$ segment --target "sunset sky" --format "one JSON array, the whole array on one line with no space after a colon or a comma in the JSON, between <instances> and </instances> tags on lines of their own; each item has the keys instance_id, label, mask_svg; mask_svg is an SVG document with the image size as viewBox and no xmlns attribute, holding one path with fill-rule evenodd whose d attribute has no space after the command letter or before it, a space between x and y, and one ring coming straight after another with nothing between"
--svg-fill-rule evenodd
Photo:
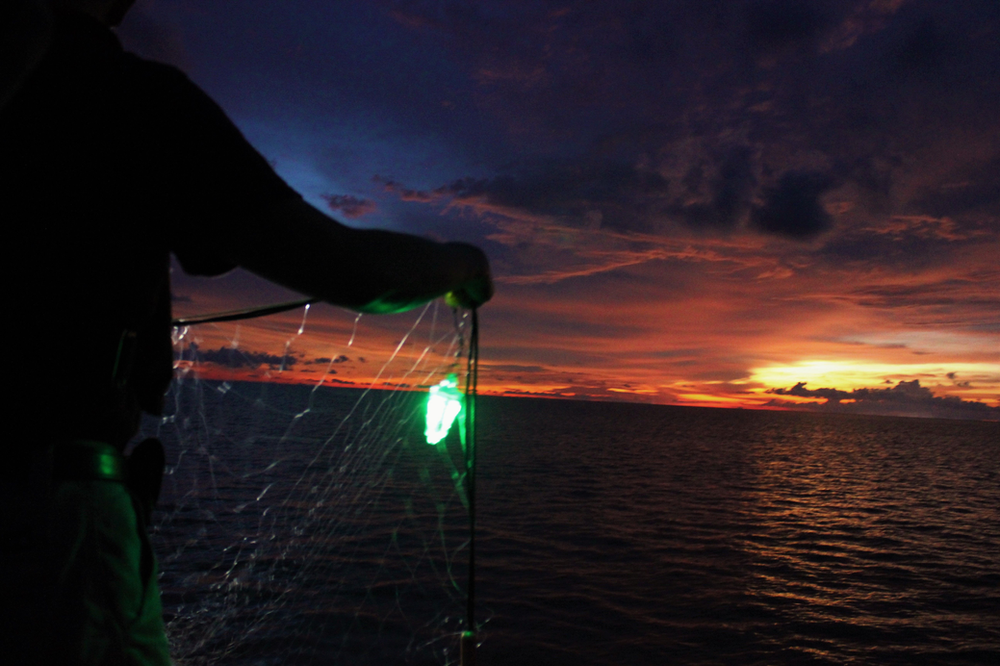
<instances>
[{"instance_id":1,"label":"sunset sky","mask_svg":"<svg viewBox=\"0 0 1000 666\"><path fill-rule=\"evenodd\" d=\"M498 294L481 312L481 389L490 392L718 406L826 408L887 413L1000 419L1000 4L993 0L801 0L525 1L139 0L119 32L128 50L179 66L214 98L281 175L311 203L352 227L382 227L481 245L493 262ZM244 273L198 281L174 273L175 310L182 314L229 309L295 297ZM288 337L249 327L238 345L259 361L258 376ZM353 327L353 316L322 305L309 313L312 329L342 341ZM373 322L365 335L390 347L406 331L413 314ZM318 338L295 348L299 370L338 359ZM358 365L352 351L338 365ZM284 317L294 328L302 311Z\"/></svg>"}]
</instances>

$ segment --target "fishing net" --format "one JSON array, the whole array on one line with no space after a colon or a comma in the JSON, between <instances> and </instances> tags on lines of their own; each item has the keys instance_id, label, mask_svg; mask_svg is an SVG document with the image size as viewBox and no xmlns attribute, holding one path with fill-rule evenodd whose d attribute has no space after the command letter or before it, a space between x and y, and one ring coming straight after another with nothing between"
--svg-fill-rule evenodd
<instances>
[{"instance_id":1,"label":"fishing net","mask_svg":"<svg viewBox=\"0 0 1000 666\"><path fill-rule=\"evenodd\" d=\"M180 326L174 330L175 376L164 417L144 422L142 436L159 436L167 450L167 469L151 537L159 559L161 588L172 653L178 664L457 664L459 637L466 628L469 522L462 429L457 426L437 444L429 445L424 432L428 389L454 374L461 389L466 382L471 318L438 302L412 314L362 317L323 305L248 321Z\"/></svg>"}]
</instances>

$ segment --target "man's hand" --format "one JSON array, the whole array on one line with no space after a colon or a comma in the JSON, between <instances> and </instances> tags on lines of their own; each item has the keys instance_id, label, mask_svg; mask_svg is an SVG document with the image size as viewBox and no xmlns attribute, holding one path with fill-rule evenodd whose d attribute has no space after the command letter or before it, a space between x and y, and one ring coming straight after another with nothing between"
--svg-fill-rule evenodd
<instances>
[{"instance_id":1,"label":"man's hand","mask_svg":"<svg viewBox=\"0 0 1000 666\"><path fill-rule=\"evenodd\" d=\"M446 293L446 302L449 306L472 309L476 308L488 301L494 295L494 289L488 261L485 254L477 247L463 243L448 243L446 247L457 255L455 260L458 265L464 265L469 276L466 282L458 288Z\"/></svg>"}]
</instances>

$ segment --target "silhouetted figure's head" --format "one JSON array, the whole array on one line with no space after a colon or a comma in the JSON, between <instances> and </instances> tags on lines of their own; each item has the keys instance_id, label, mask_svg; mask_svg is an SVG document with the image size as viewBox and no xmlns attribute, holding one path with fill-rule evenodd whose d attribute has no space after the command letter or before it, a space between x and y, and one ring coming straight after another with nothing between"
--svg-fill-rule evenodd
<instances>
[{"instance_id":1,"label":"silhouetted figure's head","mask_svg":"<svg viewBox=\"0 0 1000 666\"><path fill-rule=\"evenodd\" d=\"M83 12L96 18L109 27L118 26L136 0L49 0L55 10L64 9L70 9Z\"/></svg>"}]
</instances>

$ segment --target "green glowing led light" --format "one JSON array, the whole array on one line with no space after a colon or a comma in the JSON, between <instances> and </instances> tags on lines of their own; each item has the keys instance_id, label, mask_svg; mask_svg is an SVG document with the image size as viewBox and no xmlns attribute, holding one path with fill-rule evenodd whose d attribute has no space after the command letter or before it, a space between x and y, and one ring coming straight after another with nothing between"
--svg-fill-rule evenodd
<instances>
[{"instance_id":1,"label":"green glowing led light","mask_svg":"<svg viewBox=\"0 0 1000 666\"><path fill-rule=\"evenodd\" d=\"M431 387L427 404L425 436L428 444L435 444L444 439L455 419L462 410L463 396L457 387L457 378L453 373L436 385Z\"/></svg>"}]
</instances>

